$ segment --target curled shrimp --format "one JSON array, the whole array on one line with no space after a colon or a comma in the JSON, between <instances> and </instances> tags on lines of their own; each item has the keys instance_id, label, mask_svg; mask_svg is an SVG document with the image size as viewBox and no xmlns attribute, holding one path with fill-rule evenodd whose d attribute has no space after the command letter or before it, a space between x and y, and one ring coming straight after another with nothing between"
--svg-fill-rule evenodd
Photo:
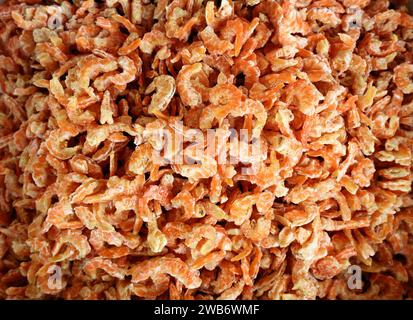
<instances>
[{"instance_id":1,"label":"curled shrimp","mask_svg":"<svg viewBox=\"0 0 413 320\"><path fill-rule=\"evenodd\" d=\"M303 20L299 13L294 6L293 2L287 1L283 1L281 8L279 8L278 2L276 6L276 11L281 12L281 17L282 18L278 19L277 26L278 27L277 32L278 41L284 46L293 46L298 48L302 48L306 46L308 41L306 38L297 35L295 34L300 34L305 36L310 31L310 27L307 22Z\"/></svg>"},{"instance_id":2,"label":"curled shrimp","mask_svg":"<svg viewBox=\"0 0 413 320\"><path fill-rule=\"evenodd\" d=\"M162 231L165 235L167 239L167 243L168 247L174 247L177 245L177 241L178 239L182 240L186 238L187 234L191 231L191 226L182 222L169 222L163 227Z\"/></svg>"},{"instance_id":3,"label":"curled shrimp","mask_svg":"<svg viewBox=\"0 0 413 320\"><path fill-rule=\"evenodd\" d=\"M375 167L373 161L367 158L357 161L357 164L352 168L351 175L355 183L362 187L369 187L375 171Z\"/></svg>"},{"instance_id":4,"label":"curled shrimp","mask_svg":"<svg viewBox=\"0 0 413 320\"><path fill-rule=\"evenodd\" d=\"M147 222L148 230L147 242L149 246L149 247L152 251L157 253L162 251L165 246L166 246L167 242L166 236L158 229L157 221L153 218Z\"/></svg>"},{"instance_id":5,"label":"curled shrimp","mask_svg":"<svg viewBox=\"0 0 413 320\"><path fill-rule=\"evenodd\" d=\"M67 202L61 201L49 210L46 218L46 222L51 224L55 226L60 229L79 229L83 227L82 221L78 220L73 220L74 213L69 203Z\"/></svg>"},{"instance_id":6,"label":"curled shrimp","mask_svg":"<svg viewBox=\"0 0 413 320\"><path fill-rule=\"evenodd\" d=\"M288 85L286 89L287 93L286 98L286 102L290 104L294 105L303 113L310 116L316 112L316 108L321 100L324 99L322 95L312 83L308 81L300 79Z\"/></svg>"},{"instance_id":7,"label":"curled shrimp","mask_svg":"<svg viewBox=\"0 0 413 320\"><path fill-rule=\"evenodd\" d=\"M52 254L53 256L52 261L56 262L66 260L74 260L81 259L85 257L90 253L91 249L87 237L81 234L81 231L67 230L63 230L56 240L56 242L52 250ZM66 248L64 252L59 253L60 249L66 244Z\"/></svg>"},{"instance_id":8,"label":"curled shrimp","mask_svg":"<svg viewBox=\"0 0 413 320\"><path fill-rule=\"evenodd\" d=\"M148 108L148 112L152 114L162 111L166 109L174 94L176 89L175 83L175 79L171 76L167 75L161 75L154 78L150 85L146 88L145 94L149 94L156 90L156 93L152 97L151 102Z\"/></svg>"},{"instance_id":9,"label":"curled shrimp","mask_svg":"<svg viewBox=\"0 0 413 320\"><path fill-rule=\"evenodd\" d=\"M371 1L369 0L343 0L342 2L343 6L347 8L351 8L353 6L357 6L361 8L366 8L364 7L368 6Z\"/></svg>"},{"instance_id":10,"label":"curled shrimp","mask_svg":"<svg viewBox=\"0 0 413 320\"><path fill-rule=\"evenodd\" d=\"M67 147L68 141L70 139L77 136L79 133L78 129L72 126L65 129L57 129L50 132L49 136L46 140L46 146L50 153L57 158L62 160L66 160L72 157L80 150L81 146Z\"/></svg>"},{"instance_id":11,"label":"curled shrimp","mask_svg":"<svg viewBox=\"0 0 413 320\"><path fill-rule=\"evenodd\" d=\"M181 282L189 289L193 289L198 288L201 284L201 280L199 276L199 271L190 269L188 265L179 258L164 256L149 259L145 261L135 264L129 271L129 273L132 277L132 283L138 283L144 281L150 278L153 278L161 274L168 274Z\"/></svg>"},{"instance_id":12,"label":"curled shrimp","mask_svg":"<svg viewBox=\"0 0 413 320\"><path fill-rule=\"evenodd\" d=\"M24 7L24 5L23 4L15 5L6 5L8 6L2 5L5 1L0 1L0 20L4 20L3 21L13 18L11 16L12 11L19 10L19 9Z\"/></svg>"},{"instance_id":13,"label":"curled shrimp","mask_svg":"<svg viewBox=\"0 0 413 320\"><path fill-rule=\"evenodd\" d=\"M235 300L242 292L244 288L245 284L246 283L242 280L240 280L234 285L230 288L224 291L217 299L218 300Z\"/></svg>"},{"instance_id":14,"label":"curled shrimp","mask_svg":"<svg viewBox=\"0 0 413 320\"><path fill-rule=\"evenodd\" d=\"M213 27L207 26L203 31L199 33L200 36L209 52L213 54L223 54L228 51L233 49L233 44L226 40L221 40L214 31Z\"/></svg>"},{"instance_id":15,"label":"curled shrimp","mask_svg":"<svg viewBox=\"0 0 413 320\"><path fill-rule=\"evenodd\" d=\"M67 283L63 278L62 281L53 281L52 275L55 274L57 275L57 271L59 267L53 263L47 263L39 268L35 273L35 282L42 292L46 294L57 294L61 292L66 287Z\"/></svg>"},{"instance_id":16,"label":"curled shrimp","mask_svg":"<svg viewBox=\"0 0 413 320\"><path fill-rule=\"evenodd\" d=\"M334 28L335 27L341 23L341 20L333 10L329 8L323 7L321 8L312 8L308 11L307 16L307 18L311 21L318 21L325 25L326 26Z\"/></svg>"},{"instance_id":17,"label":"curled shrimp","mask_svg":"<svg viewBox=\"0 0 413 320\"><path fill-rule=\"evenodd\" d=\"M193 147L189 146L184 151L184 159L188 158L192 159L197 162L201 162L198 164L178 164L172 165L173 170L179 174L183 176L188 178L189 182L195 182L199 180L211 177L215 175L217 171L217 161L212 157L208 155L204 152L201 156L198 151L197 147Z\"/></svg>"},{"instance_id":18,"label":"curled shrimp","mask_svg":"<svg viewBox=\"0 0 413 320\"><path fill-rule=\"evenodd\" d=\"M89 87L90 81L96 77L101 73L104 73L116 70L118 66L117 65L116 61L108 57L106 58L101 58L94 55L88 55L78 62L79 68L70 69L66 82L69 88L76 92L86 91ZM71 81L67 80L70 79Z\"/></svg>"},{"instance_id":19,"label":"curled shrimp","mask_svg":"<svg viewBox=\"0 0 413 320\"><path fill-rule=\"evenodd\" d=\"M45 6L40 6L38 7L29 7L24 10L24 14L27 18L27 19L17 10L11 11L11 16L14 21L19 28L26 30L32 30L42 28L47 26L48 14Z\"/></svg>"},{"instance_id":20,"label":"curled shrimp","mask_svg":"<svg viewBox=\"0 0 413 320\"><path fill-rule=\"evenodd\" d=\"M246 237L250 239L254 242L258 242L258 243L268 237L270 233L271 224L271 220L267 218L263 217L259 217L256 221L252 220L252 221L248 220L243 223L240 228L240 229Z\"/></svg>"},{"instance_id":21,"label":"curled shrimp","mask_svg":"<svg viewBox=\"0 0 413 320\"><path fill-rule=\"evenodd\" d=\"M142 40L140 43L139 47L142 52L149 54L151 54L156 47L162 47L167 46L172 41L166 37L165 33L162 32L158 30L152 30L151 32L147 33L143 36Z\"/></svg>"},{"instance_id":22,"label":"curled shrimp","mask_svg":"<svg viewBox=\"0 0 413 320\"><path fill-rule=\"evenodd\" d=\"M241 73L245 76L245 85L247 88L251 88L254 83L257 83L260 76L260 70L256 63L256 62L251 59L236 59L235 63L232 69L233 73L237 75Z\"/></svg>"},{"instance_id":23,"label":"curled shrimp","mask_svg":"<svg viewBox=\"0 0 413 320\"><path fill-rule=\"evenodd\" d=\"M132 154L129 160L128 166L128 170L136 174L142 174L146 172L149 172L152 164L152 157L153 151L154 151L152 147L148 142L137 147L135 151Z\"/></svg>"},{"instance_id":24,"label":"curled shrimp","mask_svg":"<svg viewBox=\"0 0 413 320\"><path fill-rule=\"evenodd\" d=\"M123 69L122 73L120 73L111 77L110 80L112 83L118 86L123 86L133 81L136 77L138 69L137 68L133 60L125 56L121 56L120 58L119 56L118 62L119 66Z\"/></svg>"},{"instance_id":25,"label":"curled shrimp","mask_svg":"<svg viewBox=\"0 0 413 320\"><path fill-rule=\"evenodd\" d=\"M202 102L202 96L198 91L191 83L191 78L202 70L202 63L196 63L195 64L183 66L177 76L176 81L176 87L182 101L185 105L194 106L200 105Z\"/></svg>"},{"instance_id":26,"label":"curled shrimp","mask_svg":"<svg viewBox=\"0 0 413 320\"><path fill-rule=\"evenodd\" d=\"M231 220L237 225L240 225L244 223L244 222L248 220L252 213L252 208L255 203L256 203L257 197L256 195L248 195L237 198L231 205L230 210L230 216Z\"/></svg>"},{"instance_id":27,"label":"curled shrimp","mask_svg":"<svg viewBox=\"0 0 413 320\"><path fill-rule=\"evenodd\" d=\"M210 118L207 122L208 116L208 112L212 111L213 117L219 120L217 121L221 124L225 117L227 117L233 109L238 107L241 102L242 98L242 92L238 88L231 84L218 84L210 90L209 95L209 99L212 104L212 106L203 109L201 117L204 121L201 121L201 128L210 128L212 125L213 118Z\"/></svg>"},{"instance_id":28,"label":"curled shrimp","mask_svg":"<svg viewBox=\"0 0 413 320\"><path fill-rule=\"evenodd\" d=\"M4 55L0 55L0 69L3 69L7 71L8 72L17 72L18 70L18 66L14 60L10 57Z\"/></svg>"},{"instance_id":29,"label":"curled shrimp","mask_svg":"<svg viewBox=\"0 0 413 320\"><path fill-rule=\"evenodd\" d=\"M368 53L373 56L380 57L386 57L393 53L398 52L402 52L406 50L404 47L404 43L400 41L397 41L397 38L390 38L390 40L382 41L377 37L371 34L367 34L363 42Z\"/></svg>"},{"instance_id":30,"label":"curled shrimp","mask_svg":"<svg viewBox=\"0 0 413 320\"><path fill-rule=\"evenodd\" d=\"M96 279L97 275L97 270L99 269L103 270L112 277L120 279L124 279L124 278L126 274L126 270L121 268L115 264L110 260L99 257L96 257L89 260L84 264L83 269L92 279Z\"/></svg>"},{"instance_id":31,"label":"curled shrimp","mask_svg":"<svg viewBox=\"0 0 413 320\"><path fill-rule=\"evenodd\" d=\"M182 41L187 41L188 38L191 32L192 28L198 24L200 20L199 13L192 16L186 11L178 7L172 9L167 16L167 20L165 24L166 34L168 38L176 38ZM186 21L183 23L179 23L183 20ZM191 17L188 19L186 18Z\"/></svg>"},{"instance_id":32,"label":"curled shrimp","mask_svg":"<svg viewBox=\"0 0 413 320\"><path fill-rule=\"evenodd\" d=\"M131 13L131 6L130 1L126 0L105 0L106 5L110 8L115 8L118 3L122 8L124 13L126 17L130 17Z\"/></svg>"},{"instance_id":33,"label":"curled shrimp","mask_svg":"<svg viewBox=\"0 0 413 320\"><path fill-rule=\"evenodd\" d=\"M226 236L225 231L210 225L199 225L194 227L190 233L189 232L185 240L185 244L192 249L192 257L197 258L200 256L204 256L208 254L216 249L229 250L231 247L231 243L230 239Z\"/></svg>"},{"instance_id":34,"label":"curled shrimp","mask_svg":"<svg viewBox=\"0 0 413 320\"><path fill-rule=\"evenodd\" d=\"M220 5L218 9L219 10L215 10L215 2L213 1L208 1L205 6L205 18L207 25L213 27L211 28L215 28L223 22L228 19L233 15L234 11L234 5L232 1L228 0L222 0Z\"/></svg>"},{"instance_id":35,"label":"curled shrimp","mask_svg":"<svg viewBox=\"0 0 413 320\"><path fill-rule=\"evenodd\" d=\"M386 10L388 11L378 13L374 16L375 26L378 34L386 34L394 32L398 27L401 21L401 13L394 10Z\"/></svg>"},{"instance_id":36,"label":"curled shrimp","mask_svg":"<svg viewBox=\"0 0 413 320\"><path fill-rule=\"evenodd\" d=\"M231 115L235 117L240 117L248 115L254 116L256 119L255 123L252 126L252 138L258 138L261 134L266 122L267 118L267 112L264 107L262 103L258 101L250 99L246 99L245 102L241 103L238 108L231 111Z\"/></svg>"},{"instance_id":37,"label":"curled shrimp","mask_svg":"<svg viewBox=\"0 0 413 320\"><path fill-rule=\"evenodd\" d=\"M152 278L152 284L143 283L141 284L132 284L131 289L133 293L139 297L153 299L162 294L169 288L170 281L170 277L165 274L158 274Z\"/></svg>"},{"instance_id":38,"label":"curled shrimp","mask_svg":"<svg viewBox=\"0 0 413 320\"><path fill-rule=\"evenodd\" d=\"M394 68L394 81L396 85L404 94L408 94L413 93L413 64L411 64L407 62L406 62L399 65Z\"/></svg>"},{"instance_id":39,"label":"curled shrimp","mask_svg":"<svg viewBox=\"0 0 413 320\"><path fill-rule=\"evenodd\" d=\"M214 293L218 294L232 287L232 286L236 281L237 277L236 277L239 272L236 267L235 264L230 262L226 260L224 260L217 266L221 269L216 280L211 283L213 284L211 284L214 289Z\"/></svg>"}]
</instances>

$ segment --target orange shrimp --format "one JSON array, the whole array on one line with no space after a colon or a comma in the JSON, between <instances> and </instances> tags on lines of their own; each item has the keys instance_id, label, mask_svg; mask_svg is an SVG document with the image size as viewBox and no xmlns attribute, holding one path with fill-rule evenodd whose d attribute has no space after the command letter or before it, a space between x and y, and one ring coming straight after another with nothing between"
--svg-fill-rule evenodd
<instances>
[{"instance_id":1,"label":"orange shrimp","mask_svg":"<svg viewBox=\"0 0 413 320\"><path fill-rule=\"evenodd\" d=\"M158 30L152 30L151 32L145 33L139 46L140 50L145 53L150 54L151 54L156 47L162 47L167 45L171 43L170 39L168 39L164 33Z\"/></svg>"},{"instance_id":2,"label":"orange shrimp","mask_svg":"<svg viewBox=\"0 0 413 320\"><path fill-rule=\"evenodd\" d=\"M149 94L156 90L156 93L152 97L148 110L149 113L156 114L157 112L165 110L170 102L172 98L175 93L175 81L173 77L166 75L162 75L155 78L147 88L145 91L145 94Z\"/></svg>"},{"instance_id":3,"label":"orange shrimp","mask_svg":"<svg viewBox=\"0 0 413 320\"><path fill-rule=\"evenodd\" d=\"M57 204L51 208L49 210L45 221L55 226L60 229L79 229L83 227L82 221L69 219L75 215L69 203L61 201Z\"/></svg>"},{"instance_id":4,"label":"orange shrimp","mask_svg":"<svg viewBox=\"0 0 413 320\"><path fill-rule=\"evenodd\" d=\"M29 18L27 20L19 10L15 10L11 11L11 16L12 18L19 28L26 30L32 30L41 28L46 27L48 19L48 14L46 10L47 6L41 6L37 7L29 7L24 9L24 15Z\"/></svg>"},{"instance_id":5,"label":"orange shrimp","mask_svg":"<svg viewBox=\"0 0 413 320\"><path fill-rule=\"evenodd\" d=\"M207 154L199 155L199 153L196 145L192 146L194 147L189 146L183 151L184 155L184 159L188 158L192 159L197 162L200 162L200 164L173 164L172 169L177 173L185 177L187 177L189 182L192 183L197 181L201 179L209 178L216 174L217 170L217 163L215 159Z\"/></svg>"},{"instance_id":6,"label":"orange shrimp","mask_svg":"<svg viewBox=\"0 0 413 320\"><path fill-rule=\"evenodd\" d=\"M407 62L406 62L399 65L394 68L394 81L396 85L404 94L408 94L413 93L413 78L412 80L413 72L413 64L411 64Z\"/></svg>"},{"instance_id":7,"label":"orange shrimp","mask_svg":"<svg viewBox=\"0 0 413 320\"><path fill-rule=\"evenodd\" d=\"M176 87L179 94L183 103L190 106L194 107L202 103L202 96L198 91L191 83L191 78L202 70L202 63L195 63L195 64L183 66L178 75L176 79Z\"/></svg>"},{"instance_id":8,"label":"orange shrimp","mask_svg":"<svg viewBox=\"0 0 413 320\"><path fill-rule=\"evenodd\" d=\"M100 269L104 270L106 273L115 278L121 279L125 279L124 278L127 272L126 270L121 268L115 264L110 260L99 257L96 257L89 260L84 264L83 268L86 274L88 274L92 279L96 279L97 275L97 270Z\"/></svg>"},{"instance_id":9,"label":"orange shrimp","mask_svg":"<svg viewBox=\"0 0 413 320\"><path fill-rule=\"evenodd\" d=\"M50 132L49 136L46 140L46 146L50 153L57 158L62 160L66 160L72 157L80 150L81 146L67 147L68 141L70 139L77 136L79 133L78 129L73 126L62 129L57 129Z\"/></svg>"},{"instance_id":10,"label":"orange shrimp","mask_svg":"<svg viewBox=\"0 0 413 320\"><path fill-rule=\"evenodd\" d=\"M199 271L195 270L191 270L185 262L178 258L171 257L165 256L157 257L145 260L134 265L129 271L129 273L132 277L132 282L137 283L141 282L149 278L152 278L164 274L168 274L173 277L177 279L185 285L188 289L192 289L197 288L201 285L201 280L199 277Z\"/></svg>"},{"instance_id":11,"label":"orange shrimp","mask_svg":"<svg viewBox=\"0 0 413 320\"><path fill-rule=\"evenodd\" d=\"M208 51L212 54L223 54L228 51L233 49L233 44L226 40L221 40L217 35L212 27L208 26L199 34L204 43L204 44Z\"/></svg>"},{"instance_id":12,"label":"orange shrimp","mask_svg":"<svg viewBox=\"0 0 413 320\"><path fill-rule=\"evenodd\" d=\"M68 259L69 260L73 260L82 259L90 253L91 249L86 236L82 235L81 231L65 230L60 233L53 247L52 252L53 258L51 259L53 262L57 262ZM66 244L66 250L60 253L59 254L60 249Z\"/></svg>"},{"instance_id":13,"label":"orange shrimp","mask_svg":"<svg viewBox=\"0 0 413 320\"><path fill-rule=\"evenodd\" d=\"M123 69L122 73L120 73L111 77L110 81L114 84L118 86L122 86L127 84L131 82L136 78L138 69L137 68L133 60L127 57L121 56L123 57L119 57L118 61L118 65Z\"/></svg>"},{"instance_id":14,"label":"orange shrimp","mask_svg":"<svg viewBox=\"0 0 413 320\"><path fill-rule=\"evenodd\" d=\"M317 89L312 83L305 80L300 79L290 84L286 87L287 94L286 98L286 102L290 104L294 105L303 113L310 116L314 114L319 103L323 98L321 94Z\"/></svg>"}]
</instances>

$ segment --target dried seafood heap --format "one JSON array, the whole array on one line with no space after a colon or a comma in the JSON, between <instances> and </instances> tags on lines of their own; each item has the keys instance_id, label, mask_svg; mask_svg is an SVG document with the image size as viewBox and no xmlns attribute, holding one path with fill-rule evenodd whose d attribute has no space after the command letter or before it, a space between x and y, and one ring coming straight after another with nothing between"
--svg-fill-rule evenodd
<instances>
[{"instance_id":1,"label":"dried seafood heap","mask_svg":"<svg viewBox=\"0 0 413 320\"><path fill-rule=\"evenodd\" d=\"M413 87L413 17L407 13L406 1L371 0L157 0L56 1L12 0L0 5L0 299L400 299L413 298L413 201L412 197ZM235 162L222 163L207 150L197 157L192 143L184 143L182 152L197 163L156 162L153 155L166 141L148 133L159 128L191 142L191 129L199 129L202 135L219 128L213 138L219 140L221 132L247 130L251 137L243 144L247 151L257 142L262 148L251 156L239 155ZM349 283L349 267L362 268L362 286L354 288ZM232 143L226 142L215 146L228 151ZM245 174L244 168L254 168L254 174Z\"/></svg>"}]
</instances>

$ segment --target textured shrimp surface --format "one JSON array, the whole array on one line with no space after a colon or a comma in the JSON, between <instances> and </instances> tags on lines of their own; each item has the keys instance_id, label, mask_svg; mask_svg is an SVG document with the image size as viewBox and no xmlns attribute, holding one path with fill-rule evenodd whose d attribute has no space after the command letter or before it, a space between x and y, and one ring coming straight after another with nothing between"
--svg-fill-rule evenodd
<instances>
[{"instance_id":1,"label":"textured shrimp surface","mask_svg":"<svg viewBox=\"0 0 413 320\"><path fill-rule=\"evenodd\" d=\"M409 299L413 299L413 199L412 195L413 97L413 17L409 14L406 0L135 0L75 1L5 0L0 6L0 299ZM237 142L228 138L243 130L249 138ZM172 147L165 148L166 140L152 133L161 131L169 136ZM219 157L226 150L231 162ZM205 137L212 131L212 147ZM173 160L183 154L184 161Z\"/></svg>"}]
</instances>

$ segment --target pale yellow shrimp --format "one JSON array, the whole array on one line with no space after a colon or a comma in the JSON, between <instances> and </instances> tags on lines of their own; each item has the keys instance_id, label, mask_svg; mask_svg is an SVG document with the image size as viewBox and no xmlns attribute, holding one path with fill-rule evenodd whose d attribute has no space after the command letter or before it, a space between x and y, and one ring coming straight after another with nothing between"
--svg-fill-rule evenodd
<instances>
[{"instance_id":1,"label":"pale yellow shrimp","mask_svg":"<svg viewBox=\"0 0 413 320\"><path fill-rule=\"evenodd\" d=\"M185 65L180 71L176 79L176 87L182 101L185 105L192 106L196 106L202 104L202 96L195 88L191 83L191 77L198 73L202 70L202 63L196 63L191 65Z\"/></svg>"},{"instance_id":2,"label":"pale yellow shrimp","mask_svg":"<svg viewBox=\"0 0 413 320\"><path fill-rule=\"evenodd\" d=\"M161 75L154 78L150 85L146 88L145 94L149 94L156 90L156 93L152 97L151 102L148 108L148 113L154 114L157 112L162 111L166 109L174 94L176 89L175 80L172 76L166 75Z\"/></svg>"},{"instance_id":3,"label":"pale yellow shrimp","mask_svg":"<svg viewBox=\"0 0 413 320\"><path fill-rule=\"evenodd\" d=\"M413 93L413 64L406 62L399 65L394 68L394 81L397 87L405 94L409 94Z\"/></svg>"},{"instance_id":4,"label":"pale yellow shrimp","mask_svg":"<svg viewBox=\"0 0 413 320\"><path fill-rule=\"evenodd\" d=\"M156 219L154 218L150 218L150 219L147 223L148 232L147 239L147 243L152 252L158 253L162 251L166 245L167 244L167 240L165 235L159 230Z\"/></svg>"},{"instance_id":5,"label":"pale yellow shrimp","mask_svg":"<svg viewBox=\"0 0 413 320\"><path fill-rule=\"evenodd\" d=\"M117 4L120 4L124 12L126 17L130 17L131 13L130 2L129 0L105 0L107 7L111 8L115 8Z\"/></svg>"}]
</instances>

